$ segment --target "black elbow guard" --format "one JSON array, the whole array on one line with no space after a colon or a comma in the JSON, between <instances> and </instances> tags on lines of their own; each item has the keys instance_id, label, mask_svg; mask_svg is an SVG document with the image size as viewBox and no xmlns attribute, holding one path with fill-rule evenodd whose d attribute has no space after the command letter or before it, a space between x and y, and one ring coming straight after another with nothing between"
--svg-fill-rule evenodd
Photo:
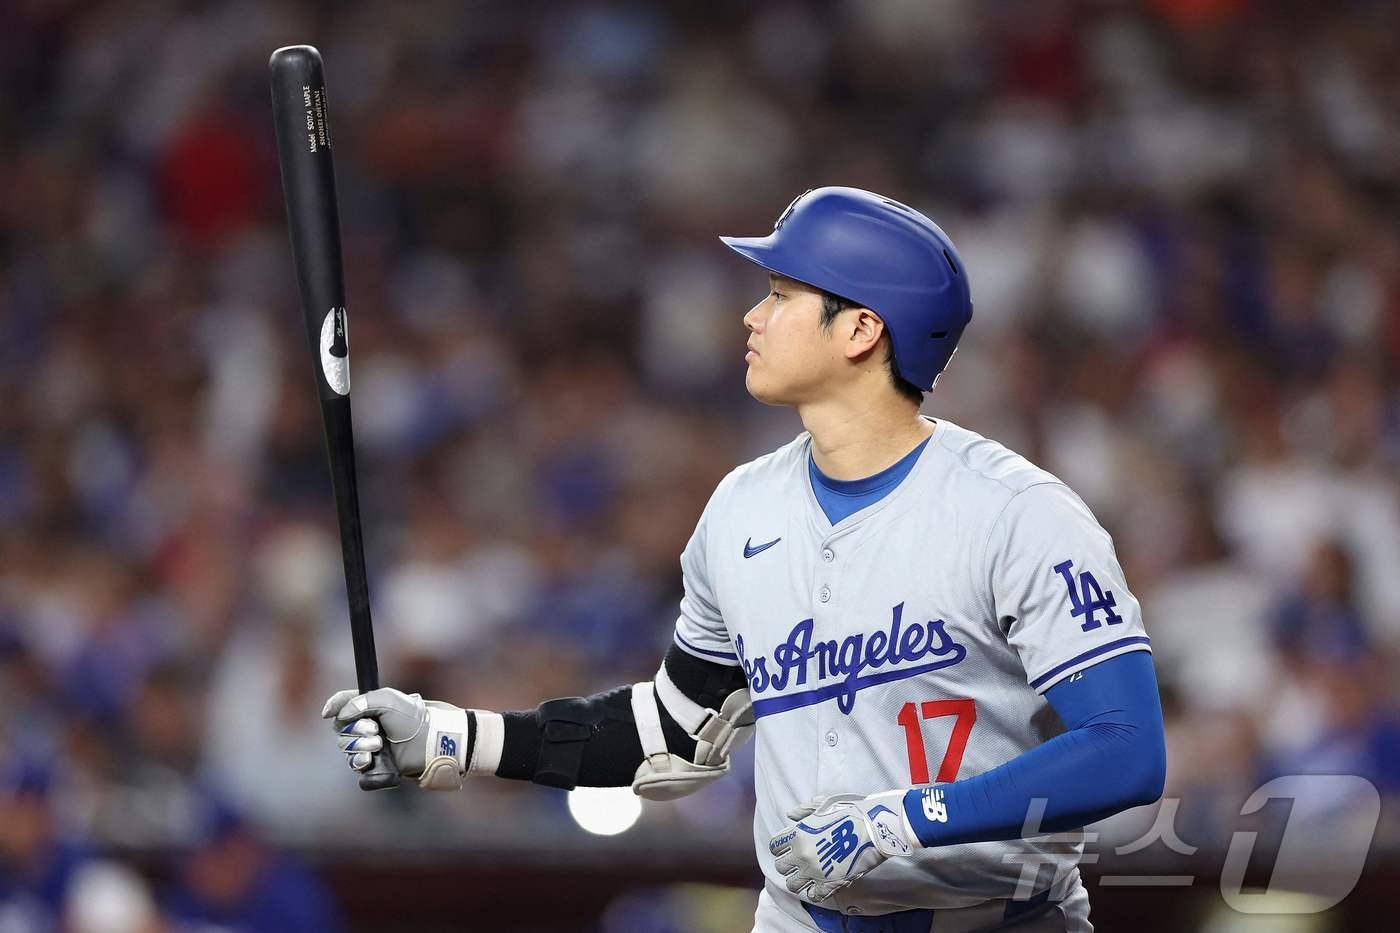
<instances>
[{"instance_id":1,"label":"black elbow guard","mask_svg":"<svg viewBox=\"0 0 1400 933\"><path fill-rule=\"evenodd\" d=\"M626 686L590 696L548 700L531 712L504 712L504 733L501 759L496 775L568 790L580 785L602 787L631 785L645 757L632 706L632 687ZM665 672L680 691L701 706L718 709L730 694L746 685L740 669L698 659L672 646L664 661ZM656 705L666 749L688 761L697 755L697 739L686 732L662 703Z\"/></svg>"},{"instance_id":2,"label":"black elbow guard","mask_svg":"<svg viewBox=\"0 0 1400 933\"><path fill-rule=\"evenodd\" d=\"M640 744L636 741L630 702L630 686L585 698L575 697L545 701L534 711L540 738L537 763L532 778L534 783L565 789L576 787L584 770L585 756L597 759L603 749L591 747L595 741L601 746L609 746L613 757L632 758L626 740L629 734L636 749L635 760L640 761ZM614 723L624 728L608 728Z\"/></svg>"},{"instance_id":3,"label":"black elbow guard","mask_svg":"<svg viewBox=\"0 0 1400 933\"><path fill-rule=\"evenodd\" d=\"M504 734L501 760L496 772L499 777L531 781L545 786L569 789L579 785L601 787L630 785L643 756L631 706L632 687L628 686L587 697L572 697L546 701L533 711L504 713ZM661 724L668 746L680 753L694 755L695 742L664 712Z\"/></svg>"}]
</instances>

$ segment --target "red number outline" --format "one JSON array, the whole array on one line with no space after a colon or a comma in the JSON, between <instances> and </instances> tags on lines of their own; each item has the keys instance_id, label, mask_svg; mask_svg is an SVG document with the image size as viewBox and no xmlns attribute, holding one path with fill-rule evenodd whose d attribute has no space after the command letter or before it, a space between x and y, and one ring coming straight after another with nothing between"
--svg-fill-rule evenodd
<instances>
[{"instance_id":1,"label":"red number outline","mask_svg":"<svg viewBox=\"0 0 1400 933\"><path fill-rule=\"evenodd\" d=\"M941 783L955 781L971 731L976 720L975 700L968 698L928 700L916 705L913 701L904 704L897 716L897 723L904 727L912 784L930 784L928 758L920 721L949 716L956 717L945 753L939 767L935 781Z\"/></svg>"}]
</instances>

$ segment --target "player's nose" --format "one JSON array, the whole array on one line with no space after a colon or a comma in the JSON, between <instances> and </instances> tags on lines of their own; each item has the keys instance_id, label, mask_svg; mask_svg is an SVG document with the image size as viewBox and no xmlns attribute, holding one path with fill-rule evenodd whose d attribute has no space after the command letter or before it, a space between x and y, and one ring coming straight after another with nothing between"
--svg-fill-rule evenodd
<instances>
[{"instance_id":1,"label":"player's nose","mask_svg":"<svg viewBox=\"0 0 1400 933\"><path fill-rule=\"evenodd\" d=\"M743 319L743 324L749 331L756 332L760 330L762 311L766 303L766 299L753 306L744 316Z\"/></svg>"}]
</instances>

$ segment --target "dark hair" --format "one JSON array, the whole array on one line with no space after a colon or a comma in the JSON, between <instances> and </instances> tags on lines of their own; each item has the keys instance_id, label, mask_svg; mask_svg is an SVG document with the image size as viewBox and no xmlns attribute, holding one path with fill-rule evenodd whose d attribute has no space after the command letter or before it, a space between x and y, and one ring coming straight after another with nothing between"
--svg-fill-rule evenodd
<instances>
[{"instance_id":1,"label":"dark hair","mask_svg":"<svg viewBox=\"0 0 1400 933\"><path fill-rule=\"evenodd\" d=\"M902 396L918 405L922 405L924 392L900 375L896 366L893 347L892 337L887 348L886 362L891 379L895 389ZM838 315L843 311L864 306L856 302L851 301L826 291L822 291L822 305L821 326L823 330L829 331ZM885 333L888 339L888 327Z\"/></svg>"}]
</instances>

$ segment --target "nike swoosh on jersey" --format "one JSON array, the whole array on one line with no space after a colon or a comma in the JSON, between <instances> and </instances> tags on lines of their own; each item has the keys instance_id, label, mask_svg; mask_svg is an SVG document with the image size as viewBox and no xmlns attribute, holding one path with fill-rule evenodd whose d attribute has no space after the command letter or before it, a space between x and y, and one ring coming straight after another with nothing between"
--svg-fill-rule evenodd
<instances>
[{"instance_id":1,"label":"nike swoosh on jersey","mask_svg":"<svg viewBox=\"0 0 1400 933\"><path fill-rule=\"evenodd\" d=\"M772 547L781 541L781 536L769 542L756 546L752 546L752 540L750 537L746 542L744 548L744 558L748 559Z\"/></svg>"}]
</instances>

